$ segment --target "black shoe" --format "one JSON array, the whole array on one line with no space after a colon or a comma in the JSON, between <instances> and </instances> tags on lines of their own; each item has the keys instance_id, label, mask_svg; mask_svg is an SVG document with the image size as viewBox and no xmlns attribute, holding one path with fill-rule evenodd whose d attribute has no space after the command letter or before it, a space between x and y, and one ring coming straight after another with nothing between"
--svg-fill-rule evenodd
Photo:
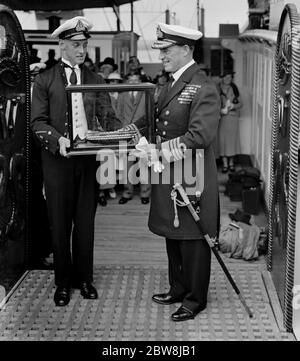
<instances>
[{"instance_id":1,"label":"black shoe","mask_svg":"<svg viewBox=\"0 0 300 361\"><path fill-rule=\"evenodd\" d=\"M66 287L57 287L57 288L54 295L54 299L56 306L67 306L70 300L70 289Z\"/></svg>"},{"instance_id":2,"label":"black shoe","mask_svg":"<svg viewBox=\"0 0 300 361\"><path fill-rule=\"evenodd\" d=\"M149 202L149 197L142 197L141 199L141 203L144 204L148 204Z\"/></svg>"},{"instance_id":3,"label":"black shoe","mask_svg":"<svg viewBox=\"0 0 300 361\"><path fill-rule=\"evenodd\" d=\"M121 197L118 203L121 204L125 204L132 199L130 198Z\"/></svg>"},{"instance_id":4,"label":"black shoe","mask_svg":"<svg viewBox=\"0 0 300 361\"><path fill-rule=\"evenodd\" d=\"M103 206L103 207L107 205L107 201L105 197L104 196L100 196L99 195L98 200L99 205Z\"/></svg>"},{"instance_id":5,"label":"black shoe","mask_svg":"<svg viewBox=\"0 0 300 361\"><path fill-rule=\"evenodd\" d=\"M86 299L96 299L98 298L98 294L97 291L94 286L90 283L85 282L80 285L81 295Z\"/></svg>"},{"instance_id":6,"label":"black shoe","mask_svg":"<svg viewBox=\"0 0 300 361\"><path fill-rule=\"evenodd\" d=\"M52 270L54 269L53 264L47 264L43 261L45 260L43 260L39 262L34 265L35 270L36 269L43 270Z\"/></svg>"},{"instance_id":7,"label":"black shoe","mask_svg":"<svg viewBox=\"0 0 300 361\"><path fill-rule=\"evenodd\" d=\"M183 296L173 296L168 293L163 293L161 294L156 294L152 296L152 300L157 303L165 305L170 305L177 302L182 302L183 298Z\"/></svg>"},{"instance_id":8,"label":"black shoe","mask_svg":"<svg viewBox=\"0 0 300 361\"><path fill-rule=\"evenodd\" d=\"M194 319L197 313L195 313L183 306L181 306L176 312L171 315L171 319L176 322L185 321L185 320Z\"/></svg>"}]
</instances>

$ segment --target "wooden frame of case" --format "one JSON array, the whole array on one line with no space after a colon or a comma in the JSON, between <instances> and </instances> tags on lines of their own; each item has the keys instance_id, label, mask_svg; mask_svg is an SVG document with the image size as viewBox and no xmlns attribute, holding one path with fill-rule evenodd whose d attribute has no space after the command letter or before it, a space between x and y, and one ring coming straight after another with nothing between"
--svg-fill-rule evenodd
<instances>
[{"instance_id":1,"label":"wooden frame of case","mask_svg":"<svg viewBox=\"0 0 300 361\"><path fill-rule=\"evenodd\" d=\"M97 154L98 151L104 149L108 149L116 151L129 150L135 147L135 144L129 145L124 143L120 145L119 143L113 144L102 144L96 145L96 144L80 147L74 146L73 131L72 107L71 94L81 92L118 92L141 91L145 91L145 104L146 116L148 127L149 141L153 141L154 137L154 103L153 94L155 85L151 83L141 83L139 84L120 84L116 85L102 84L75 85L66 87L68 110L68 128L70 139L70 148L68 152L69 156L78 155L86 155Z\"/></svg>"}]
</instances>

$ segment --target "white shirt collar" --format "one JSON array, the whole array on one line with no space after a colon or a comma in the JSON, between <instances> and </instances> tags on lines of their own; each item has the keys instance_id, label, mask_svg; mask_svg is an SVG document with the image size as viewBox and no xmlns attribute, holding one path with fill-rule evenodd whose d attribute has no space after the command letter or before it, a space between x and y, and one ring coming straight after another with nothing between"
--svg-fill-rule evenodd
<instances>
[{"instance_id":1,"label":"white shirt collar","mask_svg":"<svg viewBox=\"0 0 300 361\"><path fill-rule=\"evenodd\" d=\"M195 60L193 59L185 65L174 73L172 75L174 79L173 85L177 80L178 80L185 70L191 66L195 63Z\"/></svg>"},{"instance_id":2,"label":"white shirt collar","mask_svg":"<svg viewBox=\"0 0 300 361\"><path fill-rule=\"evenodd\" d=\"M74 66L69 62L71 61L69 61L64 58L61 59L62 61L63 62L71 67L74 67L75 69L79 69L79 65L77 64L74 65Z\"/></svg>"}]
</instances>

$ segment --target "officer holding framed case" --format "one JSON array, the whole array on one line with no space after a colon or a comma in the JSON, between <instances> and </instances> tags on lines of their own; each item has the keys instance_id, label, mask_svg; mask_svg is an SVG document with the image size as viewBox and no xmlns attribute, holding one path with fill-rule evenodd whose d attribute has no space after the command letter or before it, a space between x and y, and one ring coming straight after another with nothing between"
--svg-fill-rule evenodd
<instances>
[{"instance_id":1,"label":"officer holding framed case","mask_svg":"<svg viewBox=\"0 0 300 361\"><path fill-rule=\"evenodd\" d=\"M36 77L33 89L31 127L42 147L41 155L46 197L54 254L54 265L56 289L54 299L57 306L65 306L70 302L70 287L80 288L82 297L89 299L94 299L98 297L96 288L92 285L93 275L94 221L96 206L96 157L85 155L73 157L67 157L67 152L70 142L68 131L68 119L67 98L65 86L69 84L101 84L105 81L83 65L87 51L88 40L90 36L89 31L93 26L87 18L79 16L65 22L53 32L52 37L58 38L62 56L61 62ZM81 93L75 93L72 97L73 127L75 135L80 138L84 137L87 129L91 129L89 125L90 119L86 100ZM107 95L101 98L102 106L111 106Z\"/></svg>"}]
</instances>

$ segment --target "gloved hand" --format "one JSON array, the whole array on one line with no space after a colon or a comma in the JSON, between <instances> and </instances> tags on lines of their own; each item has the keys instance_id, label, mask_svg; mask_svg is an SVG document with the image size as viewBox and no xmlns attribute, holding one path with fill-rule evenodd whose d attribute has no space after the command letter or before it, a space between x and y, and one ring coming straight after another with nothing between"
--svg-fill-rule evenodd
<instances>
[{"instance_id":1,"label":"gloved hand","mask_svg":"<svg viewBox=\"0 0 300 361\"><path fill-rule=\"evenodd\" d=\"M151 143L149 144L146 138L145 137L141 137L138 143L135 148L137 149L133 151L129 154L135 156L146 161L148 166L153 166L154 172L161 172L164 168L163 164L159 161L159 153L157 149L156 150L156 145Z\"/></svg>"}]
</instances>

